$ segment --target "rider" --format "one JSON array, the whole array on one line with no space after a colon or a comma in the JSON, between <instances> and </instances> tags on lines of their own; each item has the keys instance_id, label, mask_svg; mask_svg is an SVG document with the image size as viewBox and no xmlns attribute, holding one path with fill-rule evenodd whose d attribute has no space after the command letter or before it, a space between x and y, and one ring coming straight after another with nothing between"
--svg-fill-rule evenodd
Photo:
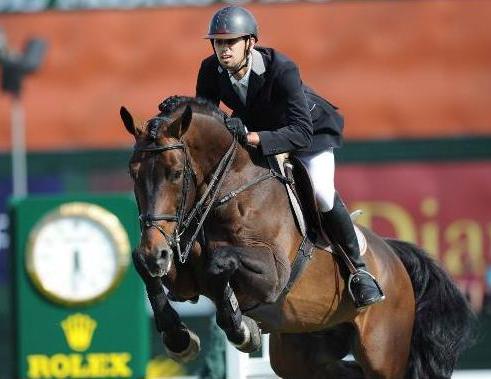
<instances>
[{"instance_id":1,"label":"rider","mask_svg":"<svg viewBox=\"0 0 491 379\"><path fill-rule=\"evenodd\" d=\"M212 17L206 38L210 39L214 53L202 61L197 80L196 95L219 105L220 100L233 111L232 118L228 118L227 125L241 142L260 148L264 155L273 155L285 152L294 152L307 168L312 180L323 228L331 241L342 248L353 265L349 288L358 309L384 300L384 295L362 260L354 228L349 214L334 186L334 175L335 167L333 149L342 146L343 119L335 107L302 83L296 64L272 48L255 46L258 39L258 27L254 17L245 7L227 6L217 11Z\"/></svg>"}]
</instances>

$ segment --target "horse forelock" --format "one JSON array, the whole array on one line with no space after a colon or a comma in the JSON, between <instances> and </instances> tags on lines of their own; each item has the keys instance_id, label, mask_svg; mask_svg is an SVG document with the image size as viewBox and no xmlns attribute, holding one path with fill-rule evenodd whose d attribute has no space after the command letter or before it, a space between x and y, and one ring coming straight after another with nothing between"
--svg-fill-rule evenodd
<instances>
[{"instance_id":1,"label":"horse forelock","mask_svg":"<svg viewBox=\"0 0 491 379\"><path fill-rule=\"evenodd\" d=\"M168 117L164 117L159 115L147 121L145 125L146 127L146 131L147 135L150 139L155 140L158 136L163 124L167 124L172 120Z\"/></svg>"}]
</instances>

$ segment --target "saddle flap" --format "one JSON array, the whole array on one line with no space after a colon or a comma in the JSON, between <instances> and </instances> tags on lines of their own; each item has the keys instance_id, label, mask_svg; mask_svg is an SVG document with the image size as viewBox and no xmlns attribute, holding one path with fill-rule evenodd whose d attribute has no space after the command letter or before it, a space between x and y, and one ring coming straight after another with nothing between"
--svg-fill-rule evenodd
<instances>
[{"instance_id":1,"label":"saddle flap","mask_svg":"<svg viewBox=\"0 0 491 379\"><path fill-rule=\"evenodd\" d=\"M322 226L318 210L317 203L310 176L307 169L303 163L294 156L289 156L286 154L276 155L275 162L279 167L283 175L287 177L290 181L286 185L295 219L304 237L307 235L316 246L332 253L331 243L326 235L322 232ZM367 245L363 232L355 225L355 230L362 256L366 251ZM361 214L360 209L351 214L352 221Z\"/></svg>"},{"instance_id":2,"label":"saddle flap","mask_svg":"<svg viewBox=\"0 0 491 379\"><path fill-rule=\"evenodd\" d=\"M298 197L301 209L306 225L306 229L313 234L315 244L325 245L329 245L329 242L326 236L323 236L320 217L318 211L317 203L310 176L307 169L301 161L293 156L289 158L288 162L292 167L292 174L293 178L292 187L294 187Z\"/></svg>"}]
</instances>

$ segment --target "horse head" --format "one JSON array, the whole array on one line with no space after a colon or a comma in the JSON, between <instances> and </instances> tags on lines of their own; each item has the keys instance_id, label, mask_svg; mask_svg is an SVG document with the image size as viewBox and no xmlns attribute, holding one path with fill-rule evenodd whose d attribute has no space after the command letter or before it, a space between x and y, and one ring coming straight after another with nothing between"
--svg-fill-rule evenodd
<instances>
[{"instance_id":1,"label":"horse head","mask_svg":"<svg viewBox=\"0 0 491 379\"><path fill-rule=\"evenodd\" d=\"M196 208L197 195L206 192L207 180L209 176L210 166L216 163L216 159L210 161L208 147L212 148L216 143L217 138L210 130L218 130L226 136L229 142L233 139L223 126L223 121L204 112L193 113L193 107L203 107L204 103L192 98L180 97L171 97L158 106L161 111L156 117L152 118L142 125L135 125L132 117L126 108L122 107L120 112L125 128L135 139L134 149L129 164L129 172L134 184L134 193L138 205L141 230L141 241L134 255L152 277L163 277L172 269L175 254L183 264L197 239L193 234L193 227L202 210ZM213 124L221 126L209 128Z\"/></svg>"}]
</instances>

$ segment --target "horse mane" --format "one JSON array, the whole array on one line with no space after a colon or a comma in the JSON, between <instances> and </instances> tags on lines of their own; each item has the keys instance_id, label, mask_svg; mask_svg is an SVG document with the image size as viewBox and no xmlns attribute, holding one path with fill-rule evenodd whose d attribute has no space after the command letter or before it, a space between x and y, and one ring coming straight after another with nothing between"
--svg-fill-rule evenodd
<instances>
[{"instance_id":1,"label":"horse mane","mask_svg":"<svg viewBox=\"0 0 491 379\"><path fill-rule=\"evenodd\" d=\"M177 110L184 106L191 106L193 110L198 112L204 114L210 115L215 117L221 121L223 121L227 114L221 110L214 104L208 100L204 98L198 97L193 97L173 95L167 98L160 103L159 107L160 113L157 117L168 117Z\"/></svg>"},{"instance_id":2,"label":"horse mane","mask_svg":"<svg viewBox=\"0 0 491 379\"><path fill-rule=\"evenodd\" d=\"M148 120L145 124L147 134L151 139L155 139L163 124L170 121L173 113L185 106L190 106L193 112L195 112L207 115L212 116L223 124L224 120L228 115L207 99L199 97L193 97L173 95L163 100L158 106L160 113Z\"/></svg>"}]
</instances>

